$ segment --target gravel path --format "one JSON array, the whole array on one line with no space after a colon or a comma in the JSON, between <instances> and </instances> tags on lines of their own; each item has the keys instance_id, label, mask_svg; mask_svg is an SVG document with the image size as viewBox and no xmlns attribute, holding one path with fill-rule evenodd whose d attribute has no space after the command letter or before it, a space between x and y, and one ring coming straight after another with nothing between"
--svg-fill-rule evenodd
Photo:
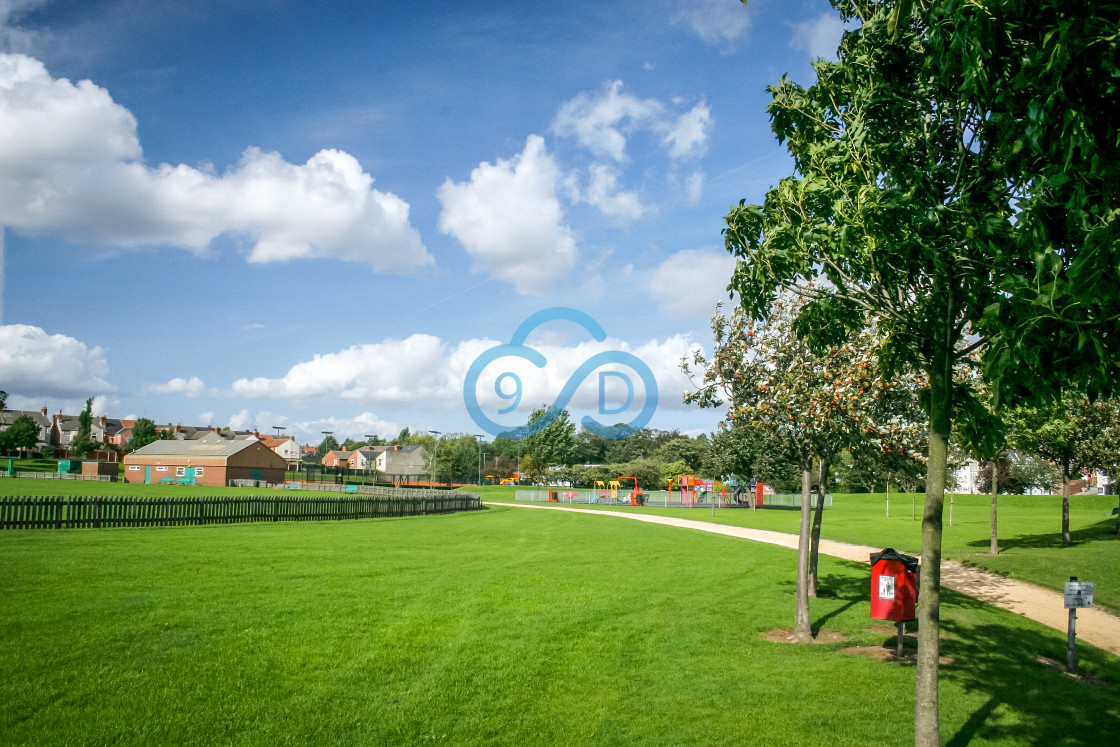
<instances>
[{"instance_id":1,"label":"gravel path","mask_svg":"<svg viewBox=\"0 0 1120 747\"><path fill-rule=\"evenodd\" d=\"M942 560L942 586L1027 617L1061 632L1067 632L1068 612L1064 607L1064 597L1060 593L963 565L957 561ZM489 505L566 511L621 518L686 528L777 545L797 549L798 536L793 534L717 524L710 522L651 515L556 506L485 502ZM1077 638L1120 656L1120 618L1095 608L1077 610ZM820 553L856 562L869 563L869 555L883 549L829 540L820 540Z\"/></svg>"}]
</instances>

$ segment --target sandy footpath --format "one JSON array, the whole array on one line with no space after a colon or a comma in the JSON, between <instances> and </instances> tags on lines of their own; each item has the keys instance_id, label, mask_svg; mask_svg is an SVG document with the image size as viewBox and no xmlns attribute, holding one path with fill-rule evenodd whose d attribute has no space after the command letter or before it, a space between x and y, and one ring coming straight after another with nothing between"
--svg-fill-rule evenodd
<instances>
[{"instance_id":1,"label":"sandy footpath","mask_svg":"<svg viewBox=\"0 0 1120 747\"><path fill-rule=\"evenodd\" d=\"M1064 607L1064 597L1060 593L963 565L957 561L942 560L942 586L1027 617L1062 632L1067 631L1068 611ZM797 549L798 535L772 531L723 525L705 521L552 505L533 505L487 502L487 505L566 511L613 517L686 528L777 545ZM1077 638L1120 656L1120 618L1095 608L1077 610ZM869 564L869 555L883 549L822 539L819 552L834 557Z\"/></svg>"}]
</instances>

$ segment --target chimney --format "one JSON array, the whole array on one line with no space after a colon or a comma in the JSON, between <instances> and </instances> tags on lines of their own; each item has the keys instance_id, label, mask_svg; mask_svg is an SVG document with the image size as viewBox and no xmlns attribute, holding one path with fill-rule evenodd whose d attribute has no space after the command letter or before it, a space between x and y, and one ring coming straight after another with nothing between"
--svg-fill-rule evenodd
<instances>
[{"instance_id":1,"label":"chimney","mask_svg":"<svg viewBox=\"0 0 1120 747\"><path fill-rule=\"evenodd\" d=\"M215 433L220 435L222 433L222 429L219 427L214 427L214 429L213 429Z\"/></svg>"},{"instance_id":2,"label":"chimney","mask_svg":"<svg viewBox=\"0 0 1120 747\"><path fill-rule=\"evenodd\" d=\"M181 424L176 424L174 430L175 434L178 435L181 433Z\"/></svg>"},{"instance_id":3,"label":"chimney","mask_svg":"<svg viewBox=\"0 0 1120 747\"><path fill-rule=\"evenodd\" d=\"M107 417L103 415L100 418L100 424L103 428L107 426Z\"/></svg>"},{"instance_id":4,"label":"chimney","mask_svg":"<svg viewBox=\"0 0 1120 747\"><path fill-rule=\"evenodd\" d=\"M400 451L401 449L401 445L399 444L395 444L394 447L394 451Z\"/></svg>"},{"instance_id":5,"label":"chimney","mask_svg":"<svg viewBox=\"0 0 1120 747\"><path fill-rule=\"evenodd\" d=\"M48 413L48 409L45 405L41 408L41 412L44 417L46 417Z\"/></svg>"}]
</instances>

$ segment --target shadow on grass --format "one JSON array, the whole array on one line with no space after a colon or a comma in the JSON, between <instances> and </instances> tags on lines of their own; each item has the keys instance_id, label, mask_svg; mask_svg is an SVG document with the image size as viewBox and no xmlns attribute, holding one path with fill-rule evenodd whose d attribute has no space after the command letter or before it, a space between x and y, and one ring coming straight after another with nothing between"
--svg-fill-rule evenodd
<instances>
[{"instance_id":1,"label":"shadow on grass","mask_svg":"<svg viewBox=\"0 0 1120 747\"><path fill-rule=\"evenodd\" d=\"M1058 548L1062 547L1060 527L1051 532L1011 537L1001 537L999 541L1001 551L1013 549L1025 549ZM1105 519L1089 527L1071 531L1071 540L1073 545L1104 541L1115 541L1119 539L1116 533L1116 519ZM991 541L987 538L968 542L969 547L988 548Z\"/></svg>"},{"instance_id":2,"label":"shadow on grass","mask_svg":"<svg viewBox=\"0 0 1120 747\"><path fill-rule=\"evenodd\" d=\"M817 618L811 625L814 633L825 626L828 621L842 614L852 607L869 599L870 590L869 569L864 565L856 563L843 562L858 572L862 571L862 576L828 574L818 578L817 589L817 598L824 600L845 600L843 604Z\"/></svg>"},{"instance_id":3,"label":"shadow on grass","mask_svg":"<svg viewBox=\"0 0 1120 747\"><path fill-rule=\"evenodd\" d=\"M1065 661L1065 644L1061 638L1035 631L992 624L970 624L951 620L942 620L942 630L947 636L942 645L942 653L953 657L954 665L941 668L941 680L954 682L970 692L987 694L984 704L969 716L955 734L945 734L949 745L967 745L977 736L988 740L1037 745L1062 744L1087 745L1114 744L1120 729L1120 705L1115 696L1116 685L1120 682L1120 663L1107 654L1086 646L1079 648L1079 662L1111 685L1104 686L1074 679L1038 661L1039 655ZM956 606L970 607L983 603L943 589L942 601ZM1011 710L1015 715L992 719L997 710Z\"/></svg>"}]
</instances>

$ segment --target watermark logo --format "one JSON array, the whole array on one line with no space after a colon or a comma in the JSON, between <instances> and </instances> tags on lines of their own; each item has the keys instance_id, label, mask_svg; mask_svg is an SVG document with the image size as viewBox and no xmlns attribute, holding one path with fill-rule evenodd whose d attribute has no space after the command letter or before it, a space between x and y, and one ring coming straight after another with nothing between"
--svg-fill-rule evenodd
<instances>
[{"instance_id":1,"label":"watermark logo","mask_svg":"<svg viewBox=\"0 0 1120 747\"><path fill-rule=\"evenodd\" d=\"M517 439L534 435L548 426L565 410L584 381L599 369L612 365L610 370L598 370L598 415L605 416L623 414L634 404L636 392L634 379L626 372L615 370L619 366L630 369L642 383L643 402L641 410L630 422L608 426L587 414L580 422L584 429L605 439L620 439L632 434L649 423L657 407L658 395L656 380L651 370L641 359L629 352L615 350L596 353L580 364L568 379L544 415L529 423L517 425L500 424L483 412L478 399L479 381L485 370L494 362L504 358L521 358L541 370L547 366L548 360L541 352L525 344L530 334L544 323L555 321L570 321L584 328L596 342L603 342L606 338L605 330L590 316L578 310L565 307L553 307L530 315L517 329L508 344L498 345L484 352L473 361L464 380L464 402L471 417L480 428L494 436ZM524 389L521 376L507 369L493 379L493 389L498 398L510 404L497 410L497 415L509 414L517 408L523 399ZM607 393L612 383L615 391L622 389L625 393L621 400L608 398Z\"/></svg>"}]
</instances>

